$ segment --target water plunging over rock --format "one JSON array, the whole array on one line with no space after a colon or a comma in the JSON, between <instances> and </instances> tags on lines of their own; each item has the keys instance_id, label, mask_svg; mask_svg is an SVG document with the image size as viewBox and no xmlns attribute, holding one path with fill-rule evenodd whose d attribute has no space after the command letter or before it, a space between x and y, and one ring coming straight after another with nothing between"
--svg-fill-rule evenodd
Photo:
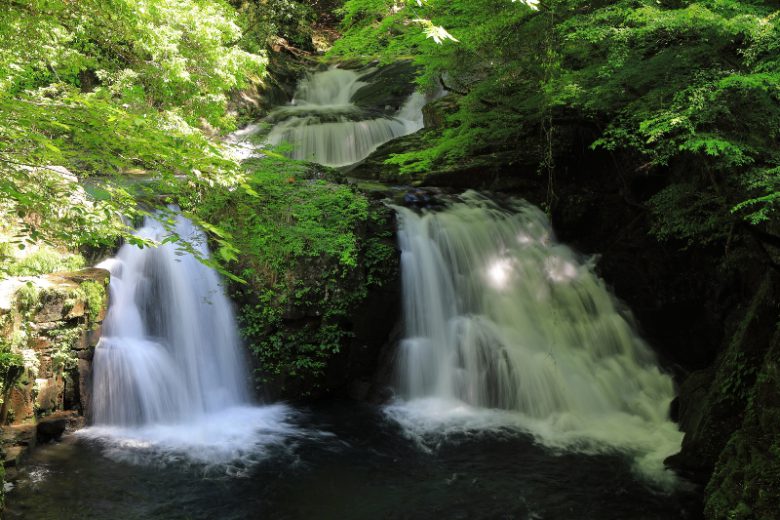
<instances>
[{"instance_id":1,"label":"water plunging over rock","mask_svg":"<svg viewBox=\"0 0 780 520\"><path fill-rule=\"evenodd\" d=\"M275 110L268 118L277 123L267 137L266 142L271 145L290 144L291 150L286 154L293 159L314 161L329 166L346 166L362 160L382 144L392 139L415 132L423 127L422 110L426 98L418 92L411 94L400 108L391 117L381 112L373 113L360 107L353 102L353 97L369 83L360 80L368 73L332 67L326 71L310 74L299 83L295 96L290 105Z\"/></svg>"},{"instance_id":2,"label":"water plunging over rock","mask_svg":"<svg viewBox=\"0 0 780 520\"><path fill-rule=\"evenodd\" d=\"M468 192L444 211L420 214L398 207L406 335L401 345L398 359L399 390L406 402L390 407L390 413L412 428L425 429L460 416L471 427L516 424L532 431L545 444L559 446L607 446L635 453L643 470L660 473L663 458L678 450L682 435L666 416L673 393L672 379L659 370L651 352L638 336L592 268L567 247L556 243L545 214L525 202L512 202L507 210L474 192Z\"/></svg>"},{"instance_id":3,"label":"water plunging over rock","mask_svg":"<svg viewBox=\"0 0 780 520\"><path fill-rule=\"evenodd\" d=\"M228 462L254 450L262 432L286 430L286 425L281 420L286 412L282 406L260 408L249 406L248 374L241 350L231 306L215 272L172 243L142 250L132 245L123 246L116 257L100 264L111 272L110 307L104 323L103 336L95 351L93 381L93 427L81 432L83 436L100 438L112 445L112 453L121 458L138 458L136 447L155 454L162 452L210 463ZM193 246L201 256L208 256L205 235L187 219L177 215L173 231ZM149 218L137 233L139 237L162 242L169 233L160 221Z\"/></svg>"}]
</instances>

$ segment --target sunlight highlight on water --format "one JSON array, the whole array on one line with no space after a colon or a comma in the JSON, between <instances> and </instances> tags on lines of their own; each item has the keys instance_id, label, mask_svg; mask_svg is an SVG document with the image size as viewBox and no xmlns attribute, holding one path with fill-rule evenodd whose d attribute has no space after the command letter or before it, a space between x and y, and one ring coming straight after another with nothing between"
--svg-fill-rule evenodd
<instances>
[{"instance_id":1,"label":"sunlight highlight on water","mask_svg":"<svg viewBox=\"0 0 780 520\"><path fill-rule=\"evenodd\" d=\"M402 399L387 409L387 413L416 435L440 434L451 429L497 430L505 427L525 430L549 447L582 450L624 451L633 457L637 471L662 484L673 482L674 476L663 469L663 459L679 450L682 434L668 416L669 405L674 396L672 378L660 371L652 353L589 264L566 246L556 243L548 219L539 209L519 200L502 207L475 192L468 192L443 211L420 213L399 207L399 241L402 252L403 297L406 332L398 358L398 386Z\"/></svg>"}]
</instances>

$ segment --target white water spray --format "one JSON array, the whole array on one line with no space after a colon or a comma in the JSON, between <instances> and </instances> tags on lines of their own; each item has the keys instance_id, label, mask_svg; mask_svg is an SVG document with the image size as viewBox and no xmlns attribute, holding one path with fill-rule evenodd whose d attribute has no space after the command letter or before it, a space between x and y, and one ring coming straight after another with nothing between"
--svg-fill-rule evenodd
<instances>
[{"instance_id":1,"label":"white water spray","mask_svg":"<svg viewBox=\"0 0 780 520\"><path fill-rule=\"evenodd\" d=\"M110 453L132 459L140 454L170 454L206 463L225 463L255 449L261 444L289 429L283 420L288 411L282 406L260 408L249 406L248 373L242 354L232 309L216 273L197 260L192 254L179 251L175 244L165 244L155 248L141 248L124 244L116 257L99 265L111 271L110 307L104 323L103 336L95 350L93 389L93 427L81 432L83 436L99 438L110 445ZM208 256L205 235L187 219L177 215L173 230L196 249L199 255ZM136 233L140 237L161 242L169 233L160 221L149 219Z\"/></svg>"},{"instance_id":2,"label":"white water spray","mask_svg":"<svg viewBox=\"0 0 780 520\"><path fill-rule=\"evenodd\" d=\"M582 262L570 248L556 243L546 215L526 202L513 202L507 210L474 192L469 192L445 210L420 215L406 208L398 208L406 335L400 347L398 366L400 395L406 400L390 407L389 413L418 435L460 426L465 428L519 426L532 432L542 443L552 446L585 450L618 449L635 455L638 469L661 481L672 477L663 471L662 459L679 450L682 435L666 415L674 394L671 378L659 370L651 352L636 333L590 265Z\"/></svg>"},{"instance_id":3,"label":"white water spray","mask_svg":"<svg viewBox=\"0 0 780 520\"><path fill-rule=\"evenodd\" d=\"M294 99L290 105L275 110L270 117L278 121L267 137L266 142L271 145L290 144L291 150L286 154L293 159L312 161L335 167L353 164L365 158L382 144L395 138L413 133L423 127L422 108L426 101L423 95L415 91L393 117L371 116L364 113L352 101L353 96L367 83L361 81L359 72L332 67L328 70L309 75L299 83Z\"/></svg>"}]
</instances>

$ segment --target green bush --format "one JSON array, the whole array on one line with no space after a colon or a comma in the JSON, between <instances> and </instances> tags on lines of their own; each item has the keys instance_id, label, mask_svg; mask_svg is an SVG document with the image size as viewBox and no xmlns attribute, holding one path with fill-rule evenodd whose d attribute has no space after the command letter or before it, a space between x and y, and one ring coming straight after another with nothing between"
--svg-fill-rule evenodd
<instances>
[{"instance_id":1,"label":"green bush","mask_svg":"<svg viewBox=\"0 0 780 520\"><path fill-rule=\"evenodd\" d=\"M247 162L249 176L242 190L211 191L197 206L198 218L215 223L222 230L226 245L217 248L215 255L228 271L244 282L232 284L236 297L242 304L239 309L239 322L260 367L260 382L279 377L286 380L290 378L315 386L332 356L338 352L349 333L342 325L343 320L366 293L369 280L379 280L379 274L366 275L365 257L371 265L381 262L384 251L365 242L361 235L370 216L368 200L350 185L342 183L336 171L311 164L273 157Z\"/></svg>"}]
</instances>

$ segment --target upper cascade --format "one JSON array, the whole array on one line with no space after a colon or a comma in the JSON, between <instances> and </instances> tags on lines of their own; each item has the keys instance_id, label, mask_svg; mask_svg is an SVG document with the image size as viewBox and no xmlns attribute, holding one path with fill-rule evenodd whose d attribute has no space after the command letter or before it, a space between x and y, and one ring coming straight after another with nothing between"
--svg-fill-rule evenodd
<instances>
[{"instance_id":1,"label":"upper cascade","mask_svg":"<svg viewBox=\"0 0 780 520\"><path fill-rule=\"evenodd\" d=\"M293 101L288 105L277 109L270 114L269 118L276 123L266 138L266 143L273 146L285 144L291 148L283 153L294 159L312 161L328 166L339 167L354 164L364 159L381 145L392 139L413 133L423 128L422 108L426 102L425 96L417 92L412 93L401 107L391 116L372 114L353 103L353 96L362 88L370 84L360 80L368 73L342 69L334 66L326 70L307 75L298 85Z\"/></svg>"},{"instance_id":2,"label":"upper cascade","mask_svg":"<svg viewBox=\"0 0 780 520\"><path fill-rule=\"evenodd\" d=\"M299 82L291 106L296 107L318 106L324 108L329 106L338 107L355 107L351 103L352 98L357 91L369 84L360 80L361 76L355 71L341 69L335 66L326 70L308 75Z\"/></svg>"}]
</instances>

